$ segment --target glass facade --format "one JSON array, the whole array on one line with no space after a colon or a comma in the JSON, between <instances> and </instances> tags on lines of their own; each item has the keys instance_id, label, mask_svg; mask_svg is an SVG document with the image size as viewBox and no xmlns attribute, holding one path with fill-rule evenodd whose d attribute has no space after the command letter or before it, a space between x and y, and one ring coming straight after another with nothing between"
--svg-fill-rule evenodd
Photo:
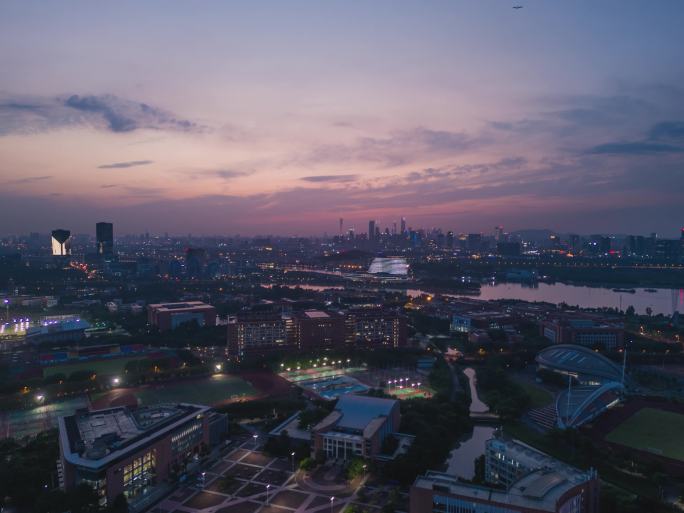
<instances>
[{"instance_id":1,"label":"glass facade","mask_svg":"<svg viewBox=\"0 0 684 513\"><path fill-rule=\"evenodd\" d=\"M435 495L433 499L433 512L436 513L517 513L518 510L492 505L479 503L463 499L443 496Z\"/></svg>"},{"instance_id":2,"label":"glass facade","mask_svg":"<svg viewBox=\"0 0 684 513\"><path fill-rule=\"evenodd\" d=\"M156 477L156 450L151 450L132 460L131 463L124 466L123 483L124 493L126 497L130 499L144 492L147 487L153 485Z\"/></svg>"},{"instance_id":3,"label":"glass facade","mask_svg":"<svg viewBox=\"0 0 684 513\"><path fill-rule=\"evenodd\" d=\"M181 456L187 456L191 454L193 448L201 442L203 433L202 426L202 421L198 419L187 425L173 435L171 439L172 451L174 458Z\"/></svg>"}]
</instances>

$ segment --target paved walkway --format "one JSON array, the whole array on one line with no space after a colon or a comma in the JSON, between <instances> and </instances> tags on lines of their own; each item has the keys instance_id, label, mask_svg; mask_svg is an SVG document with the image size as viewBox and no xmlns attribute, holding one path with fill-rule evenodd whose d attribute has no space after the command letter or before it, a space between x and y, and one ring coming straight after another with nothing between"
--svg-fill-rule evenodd
<instances>
[{"instance_id":1,"label":"paved walkway","mask_svg":"<svg viewBox=\"0 0 684 513\"><path fill-rule=\"evenodd\" d=\"M302 481L303 475L299 472L293 474L290 459L271 457L255 448L253 440L248 440L219 460L205 472L205 487L197 485L182 487L151 509L151 513L340 513L352 502L358 502L356 492L345 487L346 494L335 496L335 492L304 485ZM363 503L362 508L372 510L378 508L383 504Z\"/></svg>"}]
</instances>

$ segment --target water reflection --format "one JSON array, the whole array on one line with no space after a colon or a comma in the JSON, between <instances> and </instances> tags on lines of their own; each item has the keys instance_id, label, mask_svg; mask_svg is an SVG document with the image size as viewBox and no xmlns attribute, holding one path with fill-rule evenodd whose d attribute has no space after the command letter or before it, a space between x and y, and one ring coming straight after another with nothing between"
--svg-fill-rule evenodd
<instances>
[{"instance_id":1,"label":"water reflection","mask_svg":"<svg viewBox=\"0 0 684 513\"><path fill-rule=\"evenodd\" d=\"M462 441L456 449L452 450L447 461L447 473L467 479L472 479L475 473L474 464L474 460L485 452L485 443L494 436L494 432L497 427L482 425L476 425L473 429L472 435Z\"/></svg>"}]
</instances>

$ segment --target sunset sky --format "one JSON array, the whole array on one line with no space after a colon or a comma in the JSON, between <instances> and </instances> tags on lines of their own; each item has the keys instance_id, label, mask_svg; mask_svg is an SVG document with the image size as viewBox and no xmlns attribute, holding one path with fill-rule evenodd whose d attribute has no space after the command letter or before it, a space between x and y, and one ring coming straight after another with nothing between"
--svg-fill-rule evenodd
<instances>
[{"instance_id":1,"label":"sunset sky","mask_svg":"<svg viewBox=\"0 0 684 513\"><path fill-rule=\"evenodd\" d=\"M684 222L684 1L617 0L325 1L53 1L3 0L0 4L0 233L46 232L57 227L90 233L98 220L114 221L116 232L309 235L337 232L338 218L364 232L371 217L383 228L405 215L412 227L437 227L458 232L486 231L501 223L508 230L539 228L580 232L657 233L674 238Z\"/></svg>"}]
</instances>

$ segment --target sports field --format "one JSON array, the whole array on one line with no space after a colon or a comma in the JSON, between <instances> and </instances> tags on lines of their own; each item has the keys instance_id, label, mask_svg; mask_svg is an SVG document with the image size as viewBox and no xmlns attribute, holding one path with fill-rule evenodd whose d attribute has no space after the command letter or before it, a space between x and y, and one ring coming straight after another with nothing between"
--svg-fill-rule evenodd
<instances>
[{"instance_id":1,"label":"sports field","mask_svg":"<svg viewBox=\"0 0 684 513\"><path fill-rule=\"evenodd\" d=\"M642 408L612 431L606 437L607 441L672 459L684 461L684 415L678 413L652 408Z\"/></svg>"},{"instance_id":2,"label":"sports field","mask_svg":"<svg viewBox=\"0 0 684 513\"><path fill-rule=\"evenodd\" d=\"M145 405L168 402L182 402L215 405L233 399L251 396L257 393L250 383L238 377L229 375L219 374L200 381L196 380L152 387L145 387L135 393L138 400Z\"/></svg>"},{"instance_id":3,"label":"sports field","mask_svg":"<svg viewBox=\"0 0 684 513\"><path fill-rule=\"evenodd\" d=\"M77 371L86 371L90 370L99 375L117 375L122 373L127 363L131 361L145 359L144 355L135 357L117 358L111 358L96 360L83 361L47 366L43 368L43 377L48 377L57 374L61 374L67 377L71 374Z\"/></svg>"}]
</instances>

